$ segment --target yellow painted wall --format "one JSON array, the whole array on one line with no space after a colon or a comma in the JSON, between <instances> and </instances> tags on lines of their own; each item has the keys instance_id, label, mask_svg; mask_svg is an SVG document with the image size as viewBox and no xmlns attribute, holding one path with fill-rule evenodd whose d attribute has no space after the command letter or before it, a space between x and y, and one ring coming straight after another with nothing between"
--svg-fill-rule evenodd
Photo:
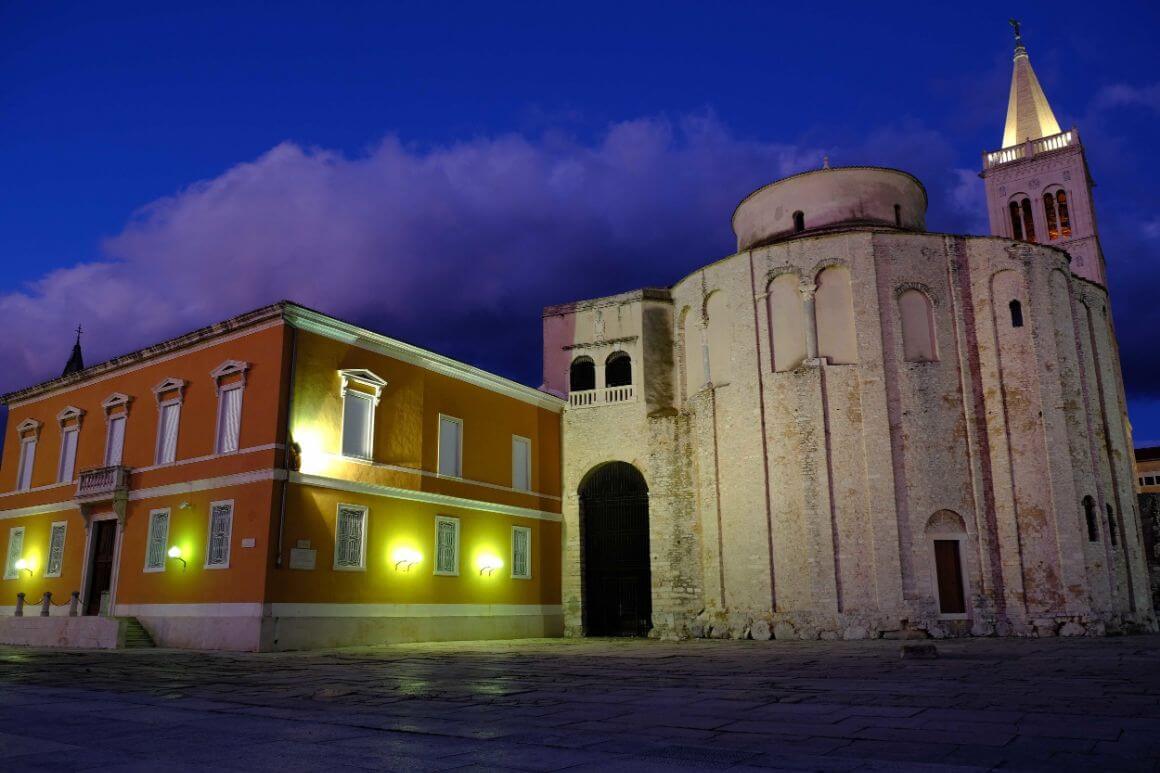
<instances>
[{"instance_id":1,"label":"yellow painted wall","mask_svg":"<svg viewBox=\"0 0 1160 773\"><path fill-rule=\"evenodd\" d=\"M0 580L0 606L10 606L16 604L16 593L25 592L27 604L38 604L44 592L52 592L54 604L66 604L72 591L79 590L81 569L86 535L83 520L76 509L47 514L0 520L0 577L2 577L3 561L7 555L10 529L24 526L23 556L28 563L32 573L20 572L15 580ZM61 521L68 523L60 578L44 578L48 553L51 523ZM27 611L31 615L37 612Z\"/></svg>"},{"instance_id":2,"label":"yellow painted wall","mask_svg":"<svg viewBox=\"0 0 1160 773\"><path fill-rule=\"evenodd\" d=\"M353 603L560 604L561 523L510 516L291 484L287 498L288 514L285 533L287 549L306 539L317 552L314 571L284 569L271 573L269 598L270 602L325 603ZM368 506L366 571L340 571L333 569L336 512L340 503ZM435 515L451 516L460 518L460 576L434 576ZM532 579L511 578L511 526L528 526L532 531ZM398 549L417 551L421 560L407 572L396 571L394 563ZM484 556L497 556L504 564L490 576L480 574L479 563Z\"/></svg>"}]
</instances>

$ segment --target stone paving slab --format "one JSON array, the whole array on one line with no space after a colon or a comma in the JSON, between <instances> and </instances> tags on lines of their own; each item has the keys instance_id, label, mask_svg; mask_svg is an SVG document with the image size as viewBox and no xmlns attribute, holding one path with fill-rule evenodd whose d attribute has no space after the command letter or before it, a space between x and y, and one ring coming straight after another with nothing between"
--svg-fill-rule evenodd
<instances>
[{"instance_id":1,"label":"stone paving slab","mask_svg":"<svg viewBox=\"0 0 1160 773\"><path fill-rule=\"evenodd\" d=\"M383 646L300 653L201 653L169 650L77 651L0 648L0 770L369 770L752 770L1160 770L1160 636L1097 639L959 640L938 642L938 660L901 661L898 642L739 642L735 641L545 640Z\"/></svg>"}]
</instances>

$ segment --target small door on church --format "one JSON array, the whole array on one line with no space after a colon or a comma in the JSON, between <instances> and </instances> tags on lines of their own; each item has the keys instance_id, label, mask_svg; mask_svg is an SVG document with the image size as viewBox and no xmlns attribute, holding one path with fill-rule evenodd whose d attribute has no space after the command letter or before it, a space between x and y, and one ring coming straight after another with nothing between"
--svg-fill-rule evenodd
<instances>
[{"instance_id":1,"label":"small door on church","mask_svg":"<svg viewBox=\"0 0 1160 773\"><path fill-rule=\"evenodd\" d=\"M103 595L111 589L112 573L113 575L117 520L102 520L93 522L93 548L89 586L85 609L85 615L96 615L100 613Z\"/></svg>"},{"instance_id":2,"label":"small door on church","mask_svg":"<svg viewBox=\"0 0 1160 773\"><path fill-rule=\"evenodd\" d=\"M960 551L960 542L956 540L935 540L934 544L939 606L941 614L966 614L966 608Z\"/></svg>"},{"instance_id":3,"label":"small door on church","mask_svg":"<svg viewBox=\"0 0 1160 773\"><path fill-rule=\"evenodd\" d=\"M645 636L651 628L651 575L648 524L648 491L642 475L631 464L616 462L604 466L591 473L580 488L584 575L583 593L585 633L592 636Z\"/></svg>"}]
</instances>

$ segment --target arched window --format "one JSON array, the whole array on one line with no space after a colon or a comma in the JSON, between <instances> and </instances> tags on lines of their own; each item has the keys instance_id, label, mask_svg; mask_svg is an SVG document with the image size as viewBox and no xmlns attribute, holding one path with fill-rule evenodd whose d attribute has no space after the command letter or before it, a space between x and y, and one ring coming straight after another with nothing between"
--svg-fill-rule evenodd
<instances>
[{"instance_id":1,"label":"arched window","mask_svg":"<svg viewBox=\"0 0 1160 773\"><path fill-rule=\"evenodd\" d=\"M1029 198L1024 198L1021 203L1025 240L1032 243L1036 241L1036 237L1031 204Z\"/></svg>"},{"instance_id":2,"label":"arched window","mask_svg":"<svg viewBox=\"0 0 1160 773\"><path fill-rule=\"evenodd\" d=\"M1011 223L1012 227L1012 235L1015 240L1023 240L1022 220L1020 208L1018 202L1012 201L1009 205Z\"/></svg>"},{"instance_id":3,"label":"arched window","mask_svg":"<svg viewBox=\"0 0 1160 773\"><path fill-rule=\"evenodd\" d=\"M1099 538L1095 501L1090 495L1084 497L1082 502L1084 507L1086 524L1089 542L1097 542Z\"/></svg>"},{"instance_id":4,"label":"arched window","mask_svg":"<svg viewBox=\"0 0 1160 773\"><path fill-rule=\"evenodd\" d=\"M901 228L902 226L901 208L899 204L894 204L894 210L895 226Z\"/></svg>"},{"instance_id":5,"label":"arched window","mask_svg":"<svg viewBox=\"0 0 1160 773\"><path fill-rule=\"evenodd\" d=\"M805 230L804 213L801 211L795 211L792 215L795 233L799 233Z\"/></svg>"},{"instance_id":6,"label":"arched window","mask_svg":"<svg viewBox=\"0 0 1160 773\"><path fill-rule=\"evenodd\" d=\"M1044 194L1043 198L1048 230L1048 236L1049 240L1055 240L1059 238L1060 234L1056 216L1055 199L1051 192Z\"/></svg>"},{"instance_id":7,"label":"arched window","mask_svg":"<svg viewBox=\"0 0 1160 773\"><path fill-rule=\"evenodd\" d=\"M605 365L605 387L627 386L632 384L631 356L624 352L613 352L607 359Z\"/></svg>"},{"instance_id":8,"label":"arched window","mask_svg":"<svg viewBox=\"0 0 1160 773\"><path fill-rule=\"evenodd\" d=\"M917 289L907 289L898 296L898 306L901 320L904 360L914 362L932 362L937 360L937 349L934 322L933 307L929 298L925 293Z\"/></svg>"},{"instance_id":9,"label":"arched window","mask_svg":"<svg viewBox=\"0 0 1160 773\"><path fill-rule=\"evenodd\" d=\"M806 337L806 323L802 297L799 289L800 279L796 273L782 273L769 284L767 299L774 371L788 371L797 368L807 358Z\"/></svg>"},{"instance_id":10,"label":"arched window","mask_svg":"<svg viewBox=\"0 0 1160 773\"><path fill-rule=\"evenodd\" d=\"M1108 531L1110 542L1113 547L1117 546L1118 542L1118 536L1115 524L1115 514L1113 508L1110 504L1106 504L1107 516Z\"/></svg>"},{"instance_id":11,"label":"arched window","mask_svg":"<svg viewBox=\"0 0 1160 773\"><path fill-rule=\"evenodd\" d=\"M1060 232L1061 238L1067 238L1071 236L1072 232L1069 213L1067 195L1061 188L1055 195L1059 220Z\"/></svg>"},{"instance_id":12,"label":"arched window","mask_svg":"<svg viewBox=\"0 0 1160 773\"><path fill-rule=\"evenodd\" d=\"M1018 300L1012 300L1009 305L1012 327L1022 327L1024 323L1021 302Z\"/></svg>"},{"instance_id":13,"label":"arched window","mask_svg":"<svg viewBox=\"0 0 1160 773\"><path fill-rule=\"evenodd\" d=\"M815 308L818 356L828 358L829 364L849 364L857 362L857 352L851 280L849 270L843 266L829 266L817 275L817 289L815 293Z\"/></svg>"},{"instance_id":14,"label":"arched window","mask_svg":"<svg viewBox=\"0 0 1160 773\"><path fill-rule=\"evenodd\" d=\"M1018 194L1010 200L1009 208L1012 226L1013 239L1031 242L1036 242L1036 237L1031 202L1025 194Z\"/></svg>"},{"instance_id":15,"label":"arched window","mask_svg":"<svg viewBox=\"0 0 1160 773\"><path fill-rule=\"evenodd\" d=\"M596 386L595 365L592 358L586 357L579 357L572 362L570 369L570 392L577 392L594 390Z\"/></svg>"}]
</instances>

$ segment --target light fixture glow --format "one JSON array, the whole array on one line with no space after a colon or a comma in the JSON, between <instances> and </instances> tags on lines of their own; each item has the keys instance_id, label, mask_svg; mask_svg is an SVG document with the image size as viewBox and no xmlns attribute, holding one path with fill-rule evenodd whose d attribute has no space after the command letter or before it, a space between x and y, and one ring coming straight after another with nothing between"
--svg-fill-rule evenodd
<instances>
[{"instance_id":1,"label":"light fixture glow","mask_svg":"<svg viewBox=\"0 0 1160 773\"><path fill-rule=\"evenodd\" d=\"M395 550L392 556L395 566L396 571L407 572L413 566L421 561L421 556L416 550L409 548L400 548Z\"/></svg>"},{"instance_id":2,"label":"light fixture glow","mask_svg":"<svg viewBox=\"0 0 1160 773\"><path fill-rule=\"evenodd\" d=\"M492 576L496 570L502 568L504 562L499 557L492 555L484 555L479 558L480 575Z\"/></svg>"},{"instance_id":3,"label":"light fixture glow","mask_svg":"<svg viewBox=\"0 0 1160 773\"><path fill-rule=\"evenodd\" d=\"M14 568L19 572L27 571L30 577L32 574L32 570L27 560L23 558L19 558L14 564Z\"/></svg>"},{"instance_id":4,"label":"light fixture glow","mask_svg":"<svg viewBox=\"0 0 1160 773\"><path fill-rule=\"evenodd\" d=\"M170 558L180 561L183 566L183 571L185 571L187 567L187 562L182 556L182 552L179 546L174 545L168 549L167 554Z\"/></svg>"}]
</instances>

